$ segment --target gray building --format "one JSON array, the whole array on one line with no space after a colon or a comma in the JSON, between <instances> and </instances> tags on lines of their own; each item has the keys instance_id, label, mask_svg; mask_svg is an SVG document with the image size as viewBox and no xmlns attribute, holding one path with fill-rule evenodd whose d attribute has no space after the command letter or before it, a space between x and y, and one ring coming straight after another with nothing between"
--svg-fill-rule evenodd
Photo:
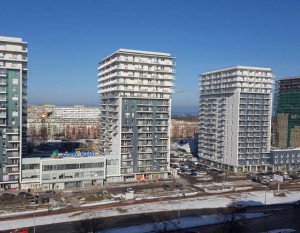
<instances>
[{"instance_id":1,"label":"gray building","mask_svg":"<svg viewBox=\"0 0 300 233\"><path fill-rule=\"evenodd\" d=\"M0 148L0 190L6 189L17 188L19 187L22 154L25 155L27 150L26 139L27 132L26 127L27 90L27 43L23 42L21 38L3 37L1 35L0 40L0 144L2 145Z\"/></svg>"},{"instance_id":2,"label":"gray building","mask_svg":"<svg viewBox=\"0 0 300 233\"><path fill-rule=\"evenodd\" d=\"M300 148L297 148L293 149L277 149L271 150L270 157L271 164L273 165L273 171L288 171L286 172L295 171L300 171Z\"/></svg>"},{"instance_id":3,"label":"gray building","mask_svg":"<svg viewBox=\"0 0 300 233\"><path fill-rule=\"evenodd\" d=\"M120 49L102 60L99 65L98 84L100 99L100 152L107 157L107 181L156 179L168 177L170 158L170 131L171 109L171 95L173 91L175 76L175 59L168 53L151 52L135 50Z\"/></svg>"}]
</instances>

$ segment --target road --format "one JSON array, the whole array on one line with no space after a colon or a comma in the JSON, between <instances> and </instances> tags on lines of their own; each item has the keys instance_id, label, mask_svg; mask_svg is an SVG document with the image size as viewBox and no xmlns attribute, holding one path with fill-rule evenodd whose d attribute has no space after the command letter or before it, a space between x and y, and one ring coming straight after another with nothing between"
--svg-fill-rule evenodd
<instances>
[{"instance_id":1,"label":"road","mask_svg":"<svg viewBox=\"0 0 300 233\"><path fill-rule=\"evenodd\" d=\"M293 229L297 231L295 232L300 232L300 208L294 209L275 211L271 212L270 211L271 215L260 218L246 220L246 229L242 232L252 233L267 232L272 230L281 229ZM215 225L207 226L186 229L180 232L194 232L209 233L213 233L222 232L223 226L224 225L219 224Z\"/></svg>"},{"instance_id":2,"label":"road","mask_svg":"<svg viewBox=\"0 0 300 233\"><path fill-rule=\"evenodd\" d=\"M252 219L246 220L248 226L249 232L261 232L281 228L289 228L300 229L300 208L295 208L294 205L288 204L282 205L258 206L255 207L253 206L246 208L246 212L267 212L271 215L269 216L257 219ZM122 216L118 216L106 218L98 219L101 223L100 226L109 228L120 227L150 223L154 221L154 214L137 214L139 215ZM58 233L72 233L79 232L78 228L82 224L79 222L68 222L64 223L54 224L49 225L39 226L36 227L36 233L49 233L53 232ZM208 215L219 214L221 209L197 209L193 210L181 210L181 217ZM212 226L206 226L183 230L180 232L186 232L191 230L195 231L211 233L216 232L220 232L221 225L214 225ZM173 215L175 219L177 216L177 211L173 212L168 212L167 215ZM33 229L30 231L33 232Z\"/></svg>"}]
</instances>

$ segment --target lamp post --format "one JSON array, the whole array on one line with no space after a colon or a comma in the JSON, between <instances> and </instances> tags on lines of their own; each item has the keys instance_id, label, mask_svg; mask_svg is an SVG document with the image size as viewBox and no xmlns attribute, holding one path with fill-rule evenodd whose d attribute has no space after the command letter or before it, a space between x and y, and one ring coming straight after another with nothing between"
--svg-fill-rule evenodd
<instances>
[{"instance_id":1,"label":"lamp post","mask_svg":"<svg viewBox=\"0 0 300 233\"><path fill-rule=\"evenodd\" d=\"M36 204L36 198L33 194L34 200L34 222L33 233L36 233L35 222L35 218Z\"/></svg>"},{"instance_id":2,"label":"lamp post","mask_svg":"<svg viewBox=\"0 0 300 233\"><path fill-rule=\"evenodd\" d=\"M179 197L178 200L178 214L177 219L178 217L178 223L180 223L180 214L181 216L180 209L180 199L181 195L179 192L178 197Z\"/></svg>"}]
</instances>

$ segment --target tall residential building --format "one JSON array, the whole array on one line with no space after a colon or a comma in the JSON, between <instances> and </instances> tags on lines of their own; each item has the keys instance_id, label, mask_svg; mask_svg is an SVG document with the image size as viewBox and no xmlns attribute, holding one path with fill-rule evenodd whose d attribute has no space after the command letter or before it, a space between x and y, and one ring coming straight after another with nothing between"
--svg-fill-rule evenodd
<instances>
[{"instance_id":1,"label":"tall residential building","mask_svg":"<svg viewBox=\"0 0 300 233\"><path fill-rule=\"evenodd\" d=\"M27 43L23 42L21 38L0 37L0 142L2 146L0 148L0 190L11 188L18 188L18 184L20 179L20 171L22 154L26 154L26 119L27 97Z\"/></svg>"},{"instance_id":2,"label":"tall residential building","mask_svg":"<svg viewBox=\"0 0 300 233\"><path fill-rule=\"evenodd\" d=\"M295 148L300 147L300 77L292 77L279 80L276 82L275 101L275 111L276 115L275 128L275 147L282 149Z\"/></svg>"},{"instance_id":3,"label":"tall residential building","mask_svg":"<svg viewBox=\"0 0 300 233\"><path fill-rule=\"evenodd\" d=\"M166 178L168 176L170 157L170 132L171 110L171 95L173 92L175 76L175 59L168 53L162 53L134 50L120 49L115 52L101 61L98 67L100 104L100 150L107 158L107 181L132 180L136 180Z\"/></svg>"},{"instance_id":4,"label":"tall residential building","mask_svg":"<svg viewBox=\"0 0 300 233\"><path fill-rule=\"evenodd\" d=\"M222 69L210 72L202 73L200 81L200 112L199 153L199 157L212 164L234 172L241 171L246 171L267 170L269 163L270 140L271 132L271 116L272 108L271 104L272 76L271 69L254 67L237 66L235 67Z\"/></svg>"}]
</instances>

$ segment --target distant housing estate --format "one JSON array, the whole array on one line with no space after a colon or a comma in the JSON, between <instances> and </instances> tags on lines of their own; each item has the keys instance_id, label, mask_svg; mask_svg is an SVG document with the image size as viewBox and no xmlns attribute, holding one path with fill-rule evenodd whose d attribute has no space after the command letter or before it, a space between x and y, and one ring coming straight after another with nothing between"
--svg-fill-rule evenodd
<instances>
[{"instance_id":1,"label":"distant housing estate","mask_svg":"<svg viewBox=\"0 0 300 233\"><path fill-rule=\"evenodd\" d=\"M37 140L41 139L43 140L60 139L68 139L72 140L77 139L88 139L86 138L94 139L98 138L99 130L99 107L88 107L80 105L70 106L41 105L32 105L28 107L28 129L29 139L33 140Z\"/></svg>"}]
</instances>

